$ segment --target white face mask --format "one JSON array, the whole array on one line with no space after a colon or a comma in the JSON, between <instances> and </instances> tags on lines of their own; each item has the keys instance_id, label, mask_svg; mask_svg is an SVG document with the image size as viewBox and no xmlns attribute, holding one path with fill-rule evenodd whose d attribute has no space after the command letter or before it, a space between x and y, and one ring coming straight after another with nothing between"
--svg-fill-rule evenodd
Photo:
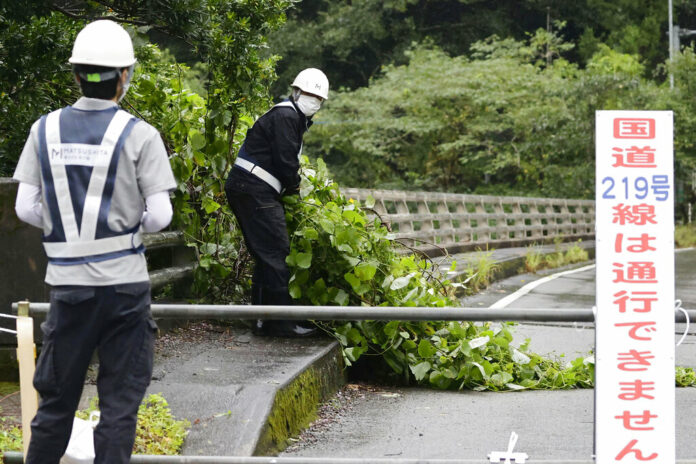
<instances>
[{"instance_id":1,"label":"white face mask","mask_svg":"<svg viewBox=\"0 0 696 464\"><path fill-rule=\"evenodd\" d=\"M320 108L322 104L322 100L316 97L308 95L302 94L294 101L305 116L310 117L314 115Z\"/></svg>"},{"instance_id":2,"label":"white face mask","mask_svg":"<svg viewBox=\"0 0 696 464\"><path fill-rule=\"evenodd\" d=\"M130 85L133 74L134 69L134 65L129 66L128 74L126 80L126 81L122 86L122 90L121 94L118 99L119 104L121 101L125 96L127 92Z\"/></svg>"}]
</instances>

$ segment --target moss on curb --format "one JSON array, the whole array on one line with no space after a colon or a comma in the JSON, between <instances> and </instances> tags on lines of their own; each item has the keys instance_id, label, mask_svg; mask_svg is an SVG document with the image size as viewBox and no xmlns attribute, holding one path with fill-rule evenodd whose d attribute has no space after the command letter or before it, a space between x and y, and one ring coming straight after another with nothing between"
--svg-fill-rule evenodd
<instances>
[{"instance_id":1,"label":"moss on curb","mask_svg":"<svg viewBox=\"0 0 696 464\"><path fill-rule=\"evenodd\" d=\"M286 448L289 438L298 434L304 429L315 419L319 405L333 395L345 382L345 372L343 368L343 359L339 348L336 344L328 353L278 390L275 397L273 405L254 451L254 455L274 455Z\"/></svg>"}]
</instances>

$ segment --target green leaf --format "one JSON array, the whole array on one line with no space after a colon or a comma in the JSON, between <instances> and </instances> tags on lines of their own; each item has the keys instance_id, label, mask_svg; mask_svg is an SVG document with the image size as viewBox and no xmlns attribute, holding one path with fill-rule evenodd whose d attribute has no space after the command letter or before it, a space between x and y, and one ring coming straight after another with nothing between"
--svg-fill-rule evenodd
<instances>
[{"instance_id":1,"label":"green leaf","mask_svg":"<svg viewBox=\"0 0 696 464\"><path fill-rule=\"evenodd\" d=\"M365 223L365 219L361 213L355 211L349 210L344 210L342 214L342 216L352 224L357 224L364 225Z\"/></svg>"},{"instance_id":2,"label":"green leaf","mask_svg":"<svg viewBox=\"0 0 696 464\"><path fill-rule=\"evenodd\" d=\"M204 136L200 133L199 132L195 132L191 135L190 140L190 142L191 148L195 151L201 150L206 144L206 140Z\"/></svg>"},{"instance_id":3,"label":"green leaf","mask_svg":"<svg viewBox=\"0 0 696 464\"><path fill-rule=\"evenodd\" d=\"M367 263L363 263L358 265L354 270L355 275L362 281L367 281L372 280L374 276L377 268L373 264Z\"/></svg>"},{"instance_id":4,"label":"green leaf","mask_svg":"<svg viewBox=\"0 0 696 464\"><path fill-rule=\"evenodd\" d=\"M301 286L294 282L289 285L289 292L290 296L294 299L298 299L302 297L302 293Z\"/></svg>"},{"instance_id":5,"label":"green leaf","mask_svg":"<svg viewBox=\"0 0 696 464\"><path fill-rule=\"evenodd\" d=\"M417 346L415 342L414 341L409 339L410 340L405 340L402 345L403 348L407 351L411 351L415 349L416 349Z\"/></svg>"},{"instance_id":6,"label":"green leaf","mask_svg":"<svg viewBox=\"0 0 696 464\"><path fill-rule=\"evenodd\" d=\"M399 327L400 323L400 321L389 321L385 326L383 330L386 335L391 338L395 336Z\"/></svg>"},{"instance_id":7,"label":"green leaf","mask_svg":"<svg viewBox=\"0 0 696 464\"><path fill-rule=\"evenodd\" d=\"M210 214L217 210L221 208L221 205L213 200L212 198L208 197L204 197L202 201L202 206L206 213Z\"/></svg>"},{"instance_id":8,"label":"green leaf","mask_svg":"<svg viewBox=\"0 0 696 464\"><path fill-rule=\"evenodd\" d=\"M416 380L419 381L423 380L430 370L431 366L430 362L425 361L413 366L409 366Z\"/></svg>"},{"instance_id":9,"label":"green leaf","mask_svg":"<svg viewBox=\"0 0 696 464\"><path fill-rule=\"evenodd\" d=\"M194 151L193 154L193 159L195 163L199 166L204 166L206 161L205 156L202 152L198 151Z\"/></svg>"},{"instance_id":10,"label":"green leaf","mask_svg":"<svg viewBox=\"0 0 696 464\"><path fill-rule=\"evenodd\" d=\"M319 222L320 225L323 230L328 234L333 234L334 232L334 223L328 219L324 218L321 218Z\"/></svg>"},{"instance_id":11,"label":"green leaf","mask_svg":"<svg viewBox=\"0 0 696 464\"><path fill-rule=\"evenodd\" d=\"M350 272L343 275L346 281L350 284L354 291L358 291L357 290L360 286L361 282L356 275Z\"/></svg>"},{"instance_id":12,"label":"green leaf","mask_svg":"<svg viewBox=\"0 0 696 464\"><path fill-rule=\"evenodd\" d=\"M437 349L427 340L421 339L418 346L418 351L419 355L423 358L429 358L437 353Z\"/></svg>"},{"instance_id":13,"label":"green leaf","mask_svg":"<svg viewBox=\"0 0 696 464\"><path fill-rule=\"evenodd\" d=\"M368 195L365 201L365 207L370 208L374 208L375 204L375 199L371 196L373 195Z\"/></svg>"},{"instance_id":14,"label":"green leaf","mask_svg":"<svg viewBox=\"0 0 696 464\"><path fill-rule=\"evenodd\" d=\"M333 301L338 304L342 306L344 306L348 304L349 300L349 296L346 292L341 289L339 289Z\"/></svg>"},{"instance_id":15,"label":"green leaf","mask_svg":"<svg viewBox=\"0 0 696 464\"><path fill-rule=\"evenodd\" d=\"M319 236L319 235L316 229L310 228L306 228L302 230L302 235L306 238L310 240L318 240Z\"/></svg>"},{"instance_id":16,"label":"green leaf","mask_svg":"<svg viewBox=\"0 0 696 464\"><path fill-rule=\"evenodd\" d=\"M398 290L403 288L407 286L412 278L415 274L416 273L414 273L409 274L409 275L397 278L391 283L390 288L392 290Z\"/></svg>"},{"instance_id":17,"label":"green leaf","mask_svg":"<svg viewBox=\"0 0 696 464\"><path fill-rule=\"evenodd\" d=\"M302 269L307 269L311 266L312 260L312 252L299 252L295 257L295 262L298 267Z\"/></svg>"},{"instance_id":18,"label":"green leaf","mask_svg":"<svg viewBox=\"0 0 696 464\"><path fill-rule=\"evenodd\" d=\"M450 386L451 382L450 378L439 371L431 371L429 379L429 383L436 388L441 389L446 389Z\"/></svg>"}]
</instances>

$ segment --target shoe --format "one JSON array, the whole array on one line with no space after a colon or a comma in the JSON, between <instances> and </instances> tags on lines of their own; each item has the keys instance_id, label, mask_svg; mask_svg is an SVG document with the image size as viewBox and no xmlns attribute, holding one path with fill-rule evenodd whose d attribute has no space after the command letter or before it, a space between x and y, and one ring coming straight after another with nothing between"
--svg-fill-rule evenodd
<instances>
[{"instance_id":1,"label":"shoe","mask_svg":"<svg viewBox=\"0 0 696 464\"><path fill-rule=\"evenodd\" d=\"M272 322L266 331L267 335L278 337L286 337L299 338L310 337L317 334L318 330L313 327L307 327L303 325L298 321L289 321L281 320L279 321L266 321L268 322ZM265 327L268 324L264 324Z\"/></svg>"},{"instance_id":2,"label":"shoe","mask_svg":"<svg viewBox=\"0 0 696 464\"><path fill-rule=\"evenodd\" d=\"M259 319L253 324L252 328L252 332L254 335L261 336L267 335L268 330L271 325L272 321L266 321Z\"/></svg>"}]
</instances>

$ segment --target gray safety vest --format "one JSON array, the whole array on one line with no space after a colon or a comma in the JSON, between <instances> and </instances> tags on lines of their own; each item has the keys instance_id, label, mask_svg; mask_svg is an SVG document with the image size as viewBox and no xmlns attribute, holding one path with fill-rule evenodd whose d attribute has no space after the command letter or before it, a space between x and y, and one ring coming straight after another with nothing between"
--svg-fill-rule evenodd
<instances>
[{"instance_id":1,"label":"gray safety vest","mask_svg":"<svg viewBox=\"0 0 696 464\"><path fill-rule=\"evenodd\" d=\"M50 263L61 265L71 265L109 260L130 254L145 252L139 231L140 223L131 229L115 231L110 228L107 221L116 179L116 173L123 143L138 119L116 107L98 111L83 111L68 107L53 112L41 118L39 129L39 157L45 201L44 207L50 216L51 226L44 229L43 244Z\"/></svg>"}]
</instances>

